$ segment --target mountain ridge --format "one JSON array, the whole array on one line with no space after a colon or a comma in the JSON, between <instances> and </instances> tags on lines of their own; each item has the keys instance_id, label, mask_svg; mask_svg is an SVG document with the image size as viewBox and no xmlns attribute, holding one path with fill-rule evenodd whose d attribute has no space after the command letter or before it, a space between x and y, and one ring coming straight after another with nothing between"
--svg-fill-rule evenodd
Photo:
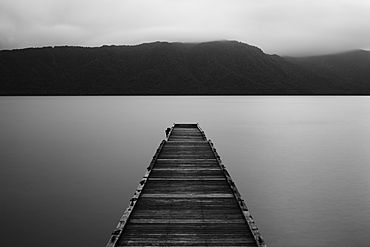
<instances>
[{"instance_id":1,"label":"mountain ridge","mask_svg":"<svg viewBox=\"0 0 370 247\"><path fill-rule=\"evenodd\" d=\"M332 59L312 57L300 58L283 57L265 54L260 48L236 41L214 41L199 43L179 43L157 42L128 46L76 47L68 46L61 46L0 51L0 95L7 95L227 95L241 95L306 94L310 95L323 94L353 94L370 93L367 81L367 70L370 63L370 56L367 52L362 58L366 63L357 62L359 56L349 59L351 63L356 65L353 70L358 76L353 76L350 70L344 74L337 71L343 71L342 66L348 66L347 62L335 63L339 58ZM320 64L323 59L330 62L331 69L326 66Z\"/></svg>"}]
</instances>

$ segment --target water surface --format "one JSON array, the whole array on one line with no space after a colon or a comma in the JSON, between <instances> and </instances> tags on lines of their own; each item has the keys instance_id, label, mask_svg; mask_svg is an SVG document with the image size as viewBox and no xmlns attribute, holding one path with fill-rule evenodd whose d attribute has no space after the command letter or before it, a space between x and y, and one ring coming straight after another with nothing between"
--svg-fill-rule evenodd
<instances>
[{"instance_id":1,"label":"water surface","mask_svg":"<svg viewBox=\"0 0 370 247\"><path fill-rule=\"evenodd\" d=\"M269 247L292 246L367 246L370 241L370 97L283 97L274 97L0 97L0 172L1 212L2 246L105 246L111 233L127 205L155 151L164 137L164 129L176 122L198 122L214 144L243 196Z\"/></svg>"}]
</instances>

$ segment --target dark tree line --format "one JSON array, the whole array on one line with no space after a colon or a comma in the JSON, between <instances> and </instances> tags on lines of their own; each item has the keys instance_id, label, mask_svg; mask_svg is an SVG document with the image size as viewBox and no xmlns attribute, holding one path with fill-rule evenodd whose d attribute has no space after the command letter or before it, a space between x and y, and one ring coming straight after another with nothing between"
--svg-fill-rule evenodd
<instances>
[{"instance_id":1,"label":"dark tree line","mask_svg":"<svg viewBox=\"0 0 370 247\"><path fill-rule=\"evenodd\" d=\"M169 94L176 95L210 95L219 95L226 94L235 95L272 94L366 94L370 93L369 79L370 75L370 52L360 51L330 56L304 58L283 58L276 55L268 55L262 52L259 48L235 41L217 41L204 43L173 43L159 42L130 46L105 46L97 48L75 47L64 46L56 47L32 48L8 51L0 51L0 95L165 95Z\"/></svg>"}]
</instances>

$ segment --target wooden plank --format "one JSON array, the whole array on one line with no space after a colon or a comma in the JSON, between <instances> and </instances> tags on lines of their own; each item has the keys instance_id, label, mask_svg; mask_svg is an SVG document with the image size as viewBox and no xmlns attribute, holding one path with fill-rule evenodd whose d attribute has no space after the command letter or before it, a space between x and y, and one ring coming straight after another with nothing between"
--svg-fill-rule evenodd
<instances>
[{"instance_id":1,"label":"wooden plank","mask_svg":"<svg viewBox=\"0 0 370 247\"><path fill-rule=\"evenodd\" d=\"M143 197L147 197L154 198L158 197L165 198L204 198L223 198L227 197L232 198L233 196L233 194L224 194L220 193L214 194L199 193L201 194L193 193L183 193L179 194L144 194L140 196Z\"/></svg>"},{"instance_id":2,"label":"wooden plank","mask_svg":"<svg viewBox=\"0 0 370 247\"><path fill-rule=\"evenodd\" d=\"M266 246L247 208L230 176L221 162L211 142L207 141L204 133L197 124L175 124L171 130L170 134L166 141L162 142L153 159L129 206L113 234L107 246L241 246Z\"/></svg>"}]
</instances>

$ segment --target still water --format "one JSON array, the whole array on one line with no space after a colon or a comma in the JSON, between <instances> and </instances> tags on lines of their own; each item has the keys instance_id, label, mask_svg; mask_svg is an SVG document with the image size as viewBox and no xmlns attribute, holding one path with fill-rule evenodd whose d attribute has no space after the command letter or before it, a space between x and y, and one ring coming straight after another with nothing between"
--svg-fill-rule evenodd
<instances>
[{"instance_id":1,"label":"still water","mask_svg":"<svg viewBox=\"0 0 370 247\"><path fill-rule=\"evenodd\" d=\"M243 196L269 247L306 246L370 246L370 97L281 97L0 97L0 138L1 246L83 246L96 247L105 245L152 158L164 135L164 130L175 122L198 122L216 148Z\"/></svg>"}]
</instances>

